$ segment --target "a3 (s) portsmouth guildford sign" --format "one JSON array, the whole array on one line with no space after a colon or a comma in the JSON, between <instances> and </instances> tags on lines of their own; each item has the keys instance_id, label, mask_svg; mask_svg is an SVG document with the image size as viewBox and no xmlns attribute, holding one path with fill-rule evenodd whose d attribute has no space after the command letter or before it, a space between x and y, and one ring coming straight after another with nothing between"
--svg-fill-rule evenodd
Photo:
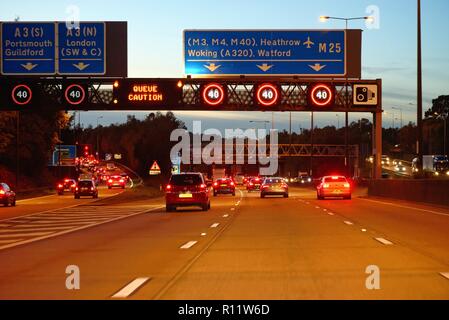
<instances>
[{"instance_id":1,"label":"a3 (s) portsmouth guildford sign","mask_svg":"<svg viewBox=\"0 0 449 320\"><path fill-rule=\"evenodd\" d=\"M193 76L283 76L316 77L347 77L360 78L360 61L361 39L360 30L184 30L184 52L185 74Z\"/></svg>"},{"instance_id":2,"label":"a3 (s) portsmouth guildford sign","mask_svg":"<svg viewBox=\"0 0 449 320\"><path fill-rule=\"evenodd\" d=\"M121 22L80 22L77 27L69 26L64 22L2 22L0 29L0 45L1 49L0 64L0 75L7 76L41 76L56 75L79 76L117 77L127 77L127 23Z\"/></svg>"}]
</instances>

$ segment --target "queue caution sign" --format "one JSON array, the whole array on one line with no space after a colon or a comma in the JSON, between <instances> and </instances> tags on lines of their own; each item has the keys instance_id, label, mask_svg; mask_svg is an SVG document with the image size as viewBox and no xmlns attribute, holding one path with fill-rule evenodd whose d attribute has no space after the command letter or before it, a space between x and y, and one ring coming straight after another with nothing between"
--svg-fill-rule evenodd
<instances>
[{"instance_id":1,"label":"queue caution sign","mask_svg":"<svg viewBox=\"0 0 449 320\"><path fill-rule=\"evenodd\" d=\"M150 176L154 176L162 174L161 173L161 169L157 162L158 161L154 161L154 162L150 169L149 174Z\"/></svg>"}]
</instances>

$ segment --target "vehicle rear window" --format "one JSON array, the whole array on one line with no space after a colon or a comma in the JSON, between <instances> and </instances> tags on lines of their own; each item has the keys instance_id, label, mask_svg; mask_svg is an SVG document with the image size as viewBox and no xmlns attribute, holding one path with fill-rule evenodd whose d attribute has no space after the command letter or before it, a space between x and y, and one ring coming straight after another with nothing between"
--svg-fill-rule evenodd
<instances>
[{"instance_id":1,"label":"vehicle rear window","mask_svg":"<svg viewBox=\"0 0 449 320\"><path fill-rule=\"evenodd\" d=\"M80 181L78 185L80 186L78 187L92 187L93 185L94 184L90 181Z\"/></svg>"},{"instance_id":2,"label":"vehicle rear window","mask_svg":"<svg viewBox=\"0 0 449 320\"><path fill-rule=\"evenodd\" d=\"M336 178L328 177L329 178L325 178L325 182L327 183L331 182L335 182L346 183L347 181L345 177L340 177Z\"/></svg>"},{"instance_id":3,"label":"vehicle rear window","mask_svg":"<svg viewBox=\"0 0 449 320\"><path fill-rule=\"evenodd\" d=\"M198 185L203 183L202 179L200 175L175 175L171 177L170 183L171 185L180 186L189 186Z\"/></svg>"}]
</instances>

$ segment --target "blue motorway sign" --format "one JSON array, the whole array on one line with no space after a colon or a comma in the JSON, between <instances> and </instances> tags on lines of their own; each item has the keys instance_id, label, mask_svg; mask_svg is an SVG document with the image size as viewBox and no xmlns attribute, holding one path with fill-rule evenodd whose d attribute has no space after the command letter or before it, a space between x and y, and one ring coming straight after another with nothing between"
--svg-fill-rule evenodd
<instances>
[{"instance_id":1,"label":"blue motorway sign","mask_svg":"<svg viewBox=\"0 0 449 320\"><path fill-rule=\"evenodd\" d=\"M76 166L77 149L75 145L57 145L54 150L50 162L49 166Z\"/></svg>"},{"instance_id":2,"label":"blue motorway sign","mask_svg":"<svg viewBox=\"0 0 449 320\"><path fill-rule=\"evenodd\" d=\"M1 74L6 75L51 75L55 74L56 36L55 23L46 23L6 22L1 24Z\"/></svg>"},{"instance_id":3,"label":"blue motorway sign","mask_svg":"<svg viewBox=\"0 0 449 320\"><path fill-rule=\"evenodd\" d=\"M96 75L104 75L106 72L106 30L105 23L87 23L81 22L78 28L68 28L65 23L59 23L58 28L59 58L58 73L64 75L77 75L81 74Z\"/></svg>"},{"instance_id":4,"label":"blue motorway sign","mask_svg":"<svg viewBox=\"0 0 449 320\"><path fill-rule=\"evenodd\" d=\"M220 31L212 30L184 30L184 49L185 71L186 75L211 76L225 76L248 75L256 76L271 75L320 76L346 76L346 32L341 30L239 30Z\"/></svg>"}]
</instances>

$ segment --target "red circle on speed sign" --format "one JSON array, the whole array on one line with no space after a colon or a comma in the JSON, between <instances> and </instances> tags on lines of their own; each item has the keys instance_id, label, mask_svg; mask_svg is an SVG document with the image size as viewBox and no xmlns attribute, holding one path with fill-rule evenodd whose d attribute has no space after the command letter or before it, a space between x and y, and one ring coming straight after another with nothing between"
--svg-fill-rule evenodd
<instances>
[{"instance_id":1,"label":"red circle on speed sign","mask_svg":"<svg viewBox=\"0 0 449 320\"><path fill-rule=\"evenodd\" d=\"M333 103L334 95L333 89L331 86L324 84L317 84L311 89L310 94L310 101L311 101L313 105L321 107L329 106Z\"/></svg>"},{"instance_id":2,"label":"red circle on speed sign","mask_svg":"<svg viewBox=\"0 0 449 320\"><path fill-rule=\"evenodd\" d=\"M258 103L264 106L271 106L275 105L278 101L279 97L279 91L278 89L275 85L268 83L259 86L257 90L256 95Z\"/></svg>"},{"instance_id":3,"label":"red circle on speed sign","mask_svg":"<svg viewBox=\"0 0 449 320\"><path fill-rule=\"evenodd\" d=\"M203 101L207 104L211 106L216 106L222 104L225 98L225 91L222 85L216 83L212 83L207 85L203 88L202 95Z\"/></svg>"},{"instance_id":4,"label":"red circle on speed sign","mask_svg":"<svg viewBox=\"0 0 449 320\"><path fill-rule=\"evenodd\" d=\"M83 86L76 84L72 84L65 89L65 91L64 95L67 102L72 105L79 105L84 102L86 96L86 92Z\"/></svg>"},{"instance_id":5,"label":"red circle on speed sign","mask_svg":"<svg viewBox=\"0 0 449 320\"><path fill-rule=\"evenodd\" d=\"M33 95L31 88L27 85L23 84L19 84L12 89L11 94L12 99L15 104L20 105L24 105L29 104L31 100Z\"/></svg>"}]
</instances>

